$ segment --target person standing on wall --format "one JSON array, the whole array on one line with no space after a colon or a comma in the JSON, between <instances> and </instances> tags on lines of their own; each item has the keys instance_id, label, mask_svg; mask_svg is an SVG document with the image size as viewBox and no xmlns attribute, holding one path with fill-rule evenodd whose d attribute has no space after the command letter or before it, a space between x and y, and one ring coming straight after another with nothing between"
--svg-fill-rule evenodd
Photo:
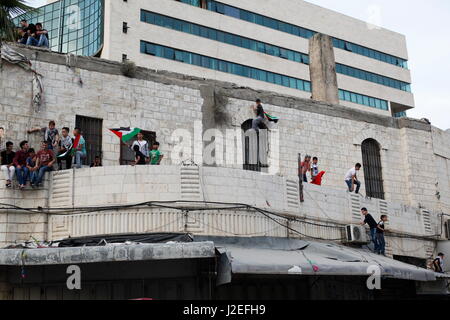
<instances>
[{"instance_id":1,"label":"person standing on wall","mask_svg":"<svg viewBox=\"0 0 450 320\"><path fill-rule=\"evenodd\" d=\"M65 160L66 165L66 169L71 169L72 167L72 157L71 152L73 145L73 140L69 135L70 129L67 127L63 127L61 133L61 137L58 143L59 148L58 153L57 160L58 166L58 170L62 170L62 161Z\"/></svg>"},{"instance_id":2,"label":"person standing on wall","mask_svg":"<svg viewBox=\"0 0 450 320\"><path fill-rule=\"evenodd\" d=\"M377 223L371 214L367 212L369 211L365 207L361 209L361 213L364 217L364 221L360 223L363 225L367 224L369 226L370 230L371 239L374 245L374 252L378 252L378 247L376 235L377 233Z\"/></svg>"},{"instance_id":3,"label":"person standing on wall","mask_svg":"<svg viewBox=\"0 0 450 320\"><path fill-rule=\"evenodd\" d=\"M146 165L147 162L146 159L145 155L141 152L139 146L134 144L133 149L135 153L135 162L132 164L133 166L138 165Z\"/></svg>"},{"instance_id":4,"label":"person standing on wall","mask_svg":"<svg viewBox=\"0 0 450 320\"><path fill-rule=\"evenodd\" d=\"M142 132L139 132L137 135L137 140L133 142L132 146L131 147L134 152L134 147L137 146L139 147L139 151L145 156L145 160L148 162L150 161L149 154L149 146L148 141L144 140L144 136Z\"/></svg>"},{"instance_id":5,"label":"person standing on wall","mask_svg":"<svg viewBox=\"0 0 450 320\"><path fill-rule=\"evenodd\" d=\"M313 182L319 174L318 162L318 158L317 157L313 157L310 171L311 177L311 181Z\"/></svg>"},{"instance_id":6,"label":"person standing on wall","mask_svg":"<svg viewBox=\"0 0 450 320\"><path fill-rule=\"evenodd\" d=\"M445 255L443 253L439 253L435 259L433 261L433 267L436 272L440 273L444 273L444 259Z\"/></svg>"},{"instance_id":7,"label":"person standing on wall","mask_svg":"<svg viewBox=\"0 0 450 320\"><path fill-rule=\"evenodd\" d=\"M356 188L355 193L358 194L360 189L361 185L360 181L357 178L357 172L361 169L362 165L358 162L355 166L348 171L345 177L345 181L348 187L349 192L353 192L354 190L354 185L356 185Z\"/></svg>"},{"instance_id":8,"label":"person standing on wall","mask_svg":"<svg viewBox=\"0 0 450 320\"><path fill-rule=\"evenodd\" d=\"M75 159L74 164L76 169L82 168L82 162L87 156L86 147L86 143L84 138L81 134L81 129L77 127L75 128L74 128L73 132L75 139L72 152L74 155Z\"/></svg>"},{"instance_id":9,"label":"person standing on wall","mask_svg":"<svg viewBox=\"0 0 450 320\"><path fill-rule=\"evenodd\" d=\"M264 122L265 116L264 107L263 109L262 103L260 99L256 99L256 104L252 107L255 114L256 114L256 118L252 120L252 129L253 129L258 132L261 124Z\"/></svg>"},{"instance_id":10,"label":"person standing on wall","mask_svg":"<svg viewBox=\"0 0 450 320\"><path fill-rule=\"evenodd\" d=\"M388 217L385 215L381 215L379 223L377 225L377 230L376 228L377 234L376 233L377 239L377 249L376 253L380 254L385 256L385 224L388 220Z\"/></svg>"},{"instance_id":11,"label":"person standing on wall","mask_svg":"<svg viewBox=\"0 0 450 320\"><path fill-rule=\"evenodd\" d=\"M301 175L303 182L308 183L307 173L311 171L311 156L307 155L306 155L303 162L301 164Z\"/></svg>"},{"instance_id":12,"label":"person standing on wall","mask_svg":"<svg viewBox=\"0 0 450 320\"><path fill-rule=\"evenodd\" d=\"M59 140L59 133L57 129L56 130L56 125L55 121L51 120L53 121L49 121L48 127L38 128L34 128L26 132L29 134L37 132L42 132L44 136L43 140L47 142L48 146L47 149L53 151L54 148L56 148Z\"/></svg>"},{"instance_id":13,"label":"person standing on wall","mask_svg":"<svg viewBox=\"0 0 450 320\"><path fill-rule=\"evenodd\" d=\"M159 150L160 144L159 142L154 142L152 148L152 149L150 152L150 165L160 165L161 162L164 156L162 152Z\"/></svg>"}]
</instances>

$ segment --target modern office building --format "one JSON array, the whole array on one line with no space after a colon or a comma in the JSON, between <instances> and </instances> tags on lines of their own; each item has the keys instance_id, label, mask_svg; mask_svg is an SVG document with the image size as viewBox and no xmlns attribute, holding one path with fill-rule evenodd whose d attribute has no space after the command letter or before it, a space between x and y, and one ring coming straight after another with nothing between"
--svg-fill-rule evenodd
<instances>
[{"instance_id":1,"label":"modern office building","mask_svg":"<svg viewBox=\"0 0 450 320\"><path fill-rule=\"evenodd\" d=\"M230 82L244 86L307 98L311 98L311 86L309 64L309 40L315 33L322 33L332 37L334 49L340 104L386 115L404 115L405 111L414 107L414 98L411 92L411 75L407 65L408 57L405 36L300 0L284 0L282 4L275 0L218 0L131 0L127 1L93 0L61 0L54 1L28 16L31 22L41 21L50 32L51 50L82 55L94 55L115 61L130 60L144 67L181 73L204 78Z\"/></svg>"}]
</instances>

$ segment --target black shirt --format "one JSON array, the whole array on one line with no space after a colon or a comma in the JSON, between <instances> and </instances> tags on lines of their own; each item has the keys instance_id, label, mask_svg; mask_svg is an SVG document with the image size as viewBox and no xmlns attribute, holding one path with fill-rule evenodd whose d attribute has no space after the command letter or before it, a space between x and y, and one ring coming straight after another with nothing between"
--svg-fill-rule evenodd
<instances>
[{"instance_id":1,"label":"black shirt","mask_svg":"<svg viewBox=\"0 0 450 320\"><path fill-rule=\"evenodd\" d=\"M374 229L377 228L377 224L375 220L370 213L365 216L364 223L369 225L370 229Z\"/></svg>"},{"instance_id":2,"label":"black shirt","mask_svg":"<svg viewBox=\"0 0 450 320\"><path fill-rule=\"evenodd\" d=\"M140 157L139 161L136 163L139 165L145 165L146 163L146 158L144 154L140 151L136 151L136 160L138 156L139 157Z\"/></svg>"},{"instance_id":3,"label":"black shirt","mask_svg":"<svg viewBox=\"0 0 450 320\"><path fill-rule=\"evenodd\" d=\"M7 154L6 150L2 152L1 151L0 157L1 155L1 165L9 165L13 163L13 160L15 156L15 152L10 152L12 153Z\"/></svg>"},{"instance_id":4,"label":"black shirt","mask_svg":"<svg viewBox=\"0 0 450 320\"><path fill-rule=\"evenodd\" d=\"M30 35L34 34L35 32L36 34L36 26L33 24L29 24L28 27L23 28L24 33L25 32L27 38L28 36L27 30L28 31L30 31Z\"/></svg>"},{"instance_id":5,"label":"black shirt","mask_svg":"<svg viewBox=\"0 0 450 320\"><path fill-rule=\"evenodd\" d=\"M256 110L257 117L261 117L264 118L264 116L265 116L263 107L260 103L257 107L257 112Z\"/></svg>"}]
</instances>

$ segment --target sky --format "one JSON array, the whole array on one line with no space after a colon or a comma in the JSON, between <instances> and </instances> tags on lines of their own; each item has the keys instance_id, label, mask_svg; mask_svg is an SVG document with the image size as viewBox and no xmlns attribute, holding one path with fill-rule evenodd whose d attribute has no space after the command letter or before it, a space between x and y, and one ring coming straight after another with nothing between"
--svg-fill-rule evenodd
<instances>
[{"instance_id":1,"label":"sky","mask_svg":"<svg viewBox=\"0 0 450 320\"><path fill-rule=\"evenodd\" d=\"M434 126L445 130L450 128L450 39L449 35L450 27L450 0L430 0L426 1L420 0L308 0L308 2L363 20L400 33L406 35L409 55L409 65L412 75L412 90L415 96L416 108L408 112L408 116L414 118L428 118ZM40 6L46 3L46 0L28 0L32 6Z\"/></svg>"}]
</instances>

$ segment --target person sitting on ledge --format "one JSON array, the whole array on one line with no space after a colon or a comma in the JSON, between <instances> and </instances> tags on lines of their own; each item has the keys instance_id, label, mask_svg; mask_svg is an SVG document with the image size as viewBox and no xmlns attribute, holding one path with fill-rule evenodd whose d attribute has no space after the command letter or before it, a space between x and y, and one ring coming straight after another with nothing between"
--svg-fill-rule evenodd
<instances>
[{"instance_id":1,"label":"person sitting on ledge","mask_svg":"<svg viewBox=\"0 0 450 320\"><path fill-rule=\"evenodd\" d=\"M16 170L16 175L19 185L19 187L22 191L25 187L27 182L29 171L26 164L26 161L29 155L29 148L28 141L21 141L20 146L21 150L17 151L13 160Z\"/></svg>"},{"instance_id":2,"label":"person sitting on ledge","mask_svg":"<svg viewBox=\"0 0 450 320\"><path fill-rule=\"evenodd\" d=\"M34 186L39 187L41 186L45 173L53 170L53 166L55 162L55 159L52 151L48 150L48 142L46 141L42 141L41 144L41 149L37 154L37 159L35 168L39 171L38 172L36 180Z\"/></svg>"},{"instance_id":3,"label":"person sitting on ledge","mask_svg":"<svg viewBox=\"0 0 450 320\"><path fill-rule=\"evenodd\" d=\"M95 157L93 164L92 162L90 166L91 168L94 167L102 167L102 164L100 156L95 156Z\"/></svg>"},{"instance_id":4,"label":"person sitting on ledge","mask_svg":"<svg viewBox=\"0 0 450 320\"><path fill-rule=\"evenodd\" d=\"M13 150L13 142L9 141L7 142L6 143L6 150L5 150L0 153L1 163L1 170L4 174L6 182L6 186L7 188L11 188L12 184L12 180L14 176L15 172L15 168L14 165L13 160L15 156L15 152Z\"/></svg>"},{"instance_id":5,"label":"person sitting on ledge","mask_svg":"<svg viewBox=\"0 0 450 320\"><path fill-rule=\"evenodd\" d=\"M32 147L28 151L29 156L28 157L26 161L26 167L28 168L30 183L30 185L33 189L34 187L36 182L37 176L37 170L36 163L37 159L35 151Z\"/></svg>"},{"instance_id":6,"label":"person sitting on ledge","mask_svg":"<svg viewBox=\"0 0 450 320\"><path fill-rule=\"evenodd\" d=\"M36 39L38 40L37 45L39 47L49 48L48 31L45 29L43 29L42 23L36 23Z\"/></svg>"}]
</instances>

